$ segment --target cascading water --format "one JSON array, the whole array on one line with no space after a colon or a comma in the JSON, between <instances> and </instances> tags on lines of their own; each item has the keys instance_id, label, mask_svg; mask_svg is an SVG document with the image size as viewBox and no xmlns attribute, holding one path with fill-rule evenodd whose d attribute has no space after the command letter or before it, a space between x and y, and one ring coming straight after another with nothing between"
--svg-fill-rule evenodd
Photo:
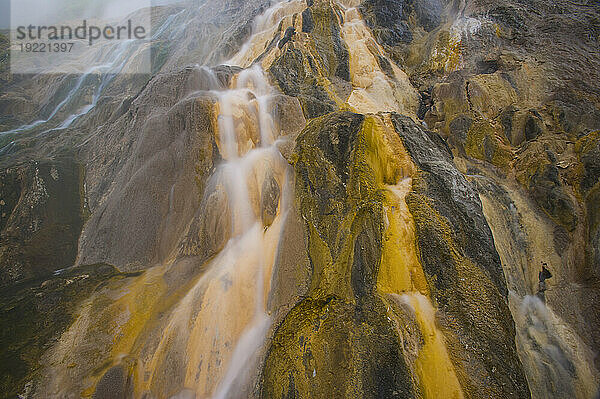
<instances>
[{"instance_id":1,"label":"cascading water","mask_svg":"<svg viewBox=\"0 0 600 399\"><path fill-rule=\"evenodd\" d=\"M411 115L416 113L415 105L418 101L418 96L408 79L407 75L392 62L388 63L393 72L393 77L388 77L381 69L375 55L386 58L385 52L374 39L371 32L367 27L353 1L350 1L351 7L345 7L345 16L342 28L343 37L348 47L350 54L350 73L353 86L353 90L347 101L357 112L365 113L386 112L397 112Z\"/></svg>"},{"instance_id":2,"label":"cascading water","mask_svg":"<svg viewBox=\"0 0 600 399\"><path fill-rule=\"evenodd\" d=\"M237 258L245 258L254 251L256 266L256 286L254 315L239 339L229 361L228 369L213 396L216 399L226 398L236 379L244 369L256 361L257 352L262 345L271 321L265 307L265 277L271 277L266 275L266 268L272 269L273 259L265 259L265 255L272 253L264 244L264 227L252 205L250 191L256 191L263 184L256 184L265 178L264 163L278 165L280 169L285 169L283 159L274 145L274 126L268 107L271 94L271 88L259 67L253 67L240 73L237 79L237 89L225 92L220 97L221 112L219 116L219 128L221 144L226 162L223 166L223 178L232 208L232 233L238 235L242 241L247 240L251 247L237 253ZM248 144L250 149L243 153L243 132L250 130L245 125L243 131L236 131L235 120L236 110L251 98L256 111L257 125L259 132L259 148L255 147L256 143ZM248 183L257 178L254 186ZM252 177L248 172L259 174ZM279 178L288 179L287 175ZM287 186L287 181L282 185Z\"/></svg>"},{"instance_id":3,"label":"cascading water","mask_svg":"<svg viewBox=\"0 0 600 399\"><path fill-rule=\"evenodd\" d=\"M239 52L230 59L227 63L244 67L251 65L258 56L264 51L279 27L280 23L286 18L291 19L292 15L303 12L307 3L303 0L292 0L290 1L279 1L256 18L253 24L253 30L252 35L248 41L243 45Z\"/></svg>"},{"instance_id":4,"label":"cascading water","mask_svg":"<svg viewBox=\"0 0 600 399\"><path fill-rule=\"evenodd\" d=\"M153 391L168 395L176 386L172 381L177 379L185 389L190 390L200 397L226 398L232 395L231 389L244 393L260 356L271 321L265 306L265 298L269 291L275 256L291 187L288 166L275 145L277 136L269 108L272 90L258 66L243 71L238 75L233 89L212 92L218 99L218 146L224 161L215 172L209 185L210 190L222 190L226 198L227 217L221 218L220 223L230 228L229 239L222 250L206 267L206 271L174 309L157 348L143 368L150 374L148 382ZM273 179L282 190L276 193L278 213L272 223L266 227L260 217L260 198L266 195L266 179ZM166 368L173 356L186 355L177 362L180 366L175 370ZM172 377L171 381L165 380L164 373Z\"/></svg>"},{"instance_id":5,"label":"cascading water","mask_svg":"<svg viewBox=\"0 0 600 399\"><path fill-rule=\"evenodd\" d=\"M570 344L564 341L563 336L569 333L564 325L548 306L538 296L528 295L523 298L512 297L512 301L520 304L514 316L518 331L517 335L518 343L521 347L522 361L530 371L530 378L532 386L536 391L541 393L540 397L551 398L558 397L583 398L593 394L595 387L588 382L592 380L591 372L579 361Z\"/></svg>"},{"instance_id":6,"label":"cascading water","mask_svg":"<svg viewBox=\"0 0 600 399\"><path fill-rule=\"evenodd\" d=\"M414 366L415 372L419 380L424 398L446 398L459 399L464 397L457 375L447 350L444 335L438 328L436 322L436 310L430 299L424 272L419 262L415 246L415 231L414 222L405 201L406 196L412 190L412 178L405 178L396 185L387 187L391 207L387 211L387 226L386 241L384 245L383 268L378 284L381 291L388 293L388 299L397 304L415 320L418 329L423 338ZM404 326L402 321L397 321L400 335ZM410 340L415 337L406 337Z\"/></svg>"},{"instance_id":7,"label":"cascading water","mask_svg":"<svg viewBox=\"0 0 600 399\"><path fill-rule=\"evenodd\" d=\"M124 40L126 41L109 42L85 55L86 59L101 59L103 63L90 68L78 77L74 85L66 94L63 100L55 106L45 119L41 119L8 131L0 132L1 135L26 132L54 121L55 117L70 107L76 106L84 89L90 85L94 88L90 103L79 107L75 112L67 115L64 119L55 123L53 127L42 130L41 135L50 131L67 129L78 119L91 111L97 104L104 91L117 75L122 72L126 65L138 52L139 44L132 40ZM159 39L171 26L185 10L181 10L177 13L169 15L165 20L153 33L148 41L153 42ZM97 76L100 82L95 82ZM68 75L65 79L71 79Z\"/></svg>"},{"instance_id":8,"label":"cascading water","mask_svg":"<svg viewBox=\"0 0 600 399\"><path fill-rule=\"evenodd\" d=\"M148 160L168 159L169 177L161 180L151 209L163 214L160 228L147 234L161 244L160 253L131 265L127 254L103 258L125 271L145 269L140 273L121 273L97 288L79 307L77 317L47 354L44 371L46 397L64 397L76 392L87 398L101 391L116 370L124 375L123 390L139 398L241 398L273 396L303 397L312 392L333 392L341 376L350 376L335 397L357 397L375 392L391 398L408 385L406 397L442 398L484 397L485 385L495 383L492 393L514 392L499 386L520 373L511 374L509 368L523 365L533 397L591 397L594 387L593 353L545 301L534 295L538 279L530 264L539 264L541 254L515 250L535 239L516 237L510 226L521 224L491 198L481 198L505 271L515 331L503 297L491 304L503 282L467 272L484 270L461 253L468 247L453 241L463 227L447 218L434 201L462 204L461 200L441 196L446 183L457 183L452 161L432 170L412 141L436 155L436 138L391 113L416 117L420 96L405 74L386 52L358 0L317 2L279 1L255 18L249 39L229 61L232 66L175 68L152 79L117 125L130 146L136 162L121 168L116 185L136 187L135 178L163 173ZM81 76L47 118L19 129L66 129L94 108L118 72L134 55L124 43L104 50L105 64ZM496 342L515 353L514 336L519 353L503 371L495 367L505 363L474 347L489 330L479 328L497 319L506 322ZM152 38L175 39L190 26L180 20L181 12L169 16ZM425 243L442 241L450 253L447 265L441 259L439 271L428 263ZM451 287L459 287L476 298L462 314ZM109 211L125 203L118 195L120 187L112 187L103 203ZM297 30L290 43L279 49L278 41L290 26ZM330 237L327 227L337 215L348 218ZM483 277L482 286L449 283ZM288 98L269 85L265 71L269 72ZM319 115L308 116L306 102L314 100ZM78 146L84 150L94 135L113 135L99 129ZM300 93L292 93L284 86L297 78ZM320 96L338 107L320 109ZM311 15L312 33L304 29L305 15ZM219 59L221 48L215 48L205 60ZM103 236L81 248L106 243ZM95 153L102 161L103 148L91 147ZM439 223L429 231L425 218ZM83 107L82 92L92 88ZM344 72L343 83L332 67ZM471 330L483 332L472 341ZM444 274L455 266L456 277ZM163 65L176 67L173 57ZM327 184L339 178L339 187ZM450 34L461 34L453 25ZM281 116L289 109L292 117Z\"/></svg>"},{"instance_id":9,"label":"cascading water","mask_svg":"<svg viewBox=\"0 0 600 399\"><path fill-rule=\"evenodd\" d=\"M517 348L526 373L533 398L554 398L558 397L587 398L593 397L596 387L593 366L593 353L570 326L558 317L544 299L544 294L538 293L538 266L542 260L547 260L553 270L557 270L551 264L560 262L559 258L543 239L551 234L533 234L533 230L543 231L548 228L529 207L529 202L521 197L518 191L504 192L488 191L489 178L477 175L472 177L482 186L481 195L484 212L494 234L494 238L503 266L509 292L509 304L515 322Z\"/></svg>"}]
</instances>

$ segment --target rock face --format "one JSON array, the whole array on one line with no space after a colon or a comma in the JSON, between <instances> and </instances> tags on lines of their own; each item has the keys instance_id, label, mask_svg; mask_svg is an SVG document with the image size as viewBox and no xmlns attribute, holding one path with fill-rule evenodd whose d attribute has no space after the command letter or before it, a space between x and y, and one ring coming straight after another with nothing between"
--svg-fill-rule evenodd
<instances>
[{"instance_id":1,"label":"rock face","mask_svg":"<svg viewBox=\"0 0 600 399\"><path fill-rule=\"evenodd\" d=\"M276 332L264 367L262 397L271 397L283 393L283 397L321 396L334 391L334 396L387 397L418 397L432 388L424 384L424 376L414 372L410 356L401 345L390 317L398 318L385 307L391 296L376 283L381 279L385 230L384 211L386 204L384 185L392 183L401 177L402 170L378 170L382 163L401 163L401 153L387 153L376 144L377 125L384 122L349 113L334 113L312 122L298 138L295 159L299 204L306 226L312 271L311 287L307 296L286 317ZM464 395L472 397L528 397L529 392L514 345L514 326L506 301L507 290L500 262L476 192L454 166L447 148L440 137L424 131L409 118L392 114L391 123L421 172L415 177L413 191L405 200L415 220L416 232L428 291L435 292L440 321L447 333L450 358ZM361 370L357 376L349 375L347 370ZM371 156L370 151L380 151L377 158ZM374 363L371 354L380 360Z\"/></svg>"},{"instance_id":2,"label":"rock face","mask_svg":"<svg viewBox=\"0 0 600 399\"><path fill-rule=\"evenodd\" d=\"M524 374L513 368L519 361L513 348L514 327L511 315L506 303L507 290L500 260L494 246L493 237L484 216L477 193L472 186L455 168L451 161L451 154L440 137L423 131L410 118L394 115L393 122L407 149L422 173L413 184L413 192L406 197L407 204L415 219L417 238L426 275L434 280L434 294L440 310L447 315L442 322L460 337L453 354L459 358L469 360L463 363L464 371L464 385L471 389L473 397L525 397L529 395ZM485 375L486 385L481 384L481 375Z\"/></svg>"},{"instance_id":3,"label":"rock face","mask_svg":"<svg viewBox=\"0 0 600 399\"><path fill-rule=\"evenodd\" d=\"M381 204L370 204L374 191L361 193L360 185L367 176L361 176L360 160L356 159L364 116L346 112L330 114L311 123L298 138L295 156L297 191L300 201L301 215L306 222L312 274L309 296L293 308L276 331L266 359L261 397L295 397L332 395L338 397L353 395L368 397L412 397L414 391L411 378L401 352L396 333L385 317L385 307L381 299L374 296L378 265L381 257L382 213ZM355 376L347 370L360 370Z\"/></svg>"},{"instance_id":4,"label":"rock face","mask_svg":"<svg viewBox=\"0 0 600 399\"><path fill-rule=\"evenodd\" d=\"M152 40L153 74L147 75L20 76L7 73L7 42L0 36L0 342L0 397L189 398L592 398L600 388L600 58L598 54L598 3L529 1L360 0L210 1L200 7L192 2L152 8L158 34ZM553 275L542 290L537 273L545 262Z\"/></svg>"},{"instance_id":5,"label":"rock face","mask_svg":"<svg viewBox=\"0 0 600 399\"><path fill-rule=\"evenodd\" d=\"M96 210L86 225L80 243L78 264L92 264L102 260L124 270L145 268L176 250L180 234L188 225L199 205L199 200L210 171L218 157L213 134L212 103L211 98L185 98L193 90L211 90L211 76L206 70L188 68L178 73L168 74L152 81L130 106L130 113L123 115L116 123L121 129L139 132L134 138L107 133L89 141L88 163L94 166L88 180L92 188L89 193L90 203ZM113 227L116 220L123 221L123 226L117 230ZM108 187L104 179L107 174L114 176ZM106 154L106 147L115 148L115 152Z\"/></svg>"},{"instance_id":6,"label":"rock face","mask_svg":"<svg viewBox=\"0 0 600 399\"><path fill-rule=\"evenodd\" d=\"M36 161L12 167L4 170L0 179L0 243L1 286L6 287L25 280L47 276L55 270L72 266L77 255L77 244L86 214L83 182L85 177L83 167L74 161L72 155L49 161Z\"/></svg>"},{"instance_id":7,"label":"rock face","mask_svg":"<svg viewBox=\"0 0 600 399\"><path fill-rule=\"evenodd\" d=\"M91 265L83 268L78 268L61 273L3 288L0 292L0 303L3 325L0 341L3 345L0 354L2 379L0 383L3 397L16 397L23 392L23 386L26 393L32 390L31 380L37 376L41 368L39 361L43 354L52 344L58 335L77 319L79 311L78 304L93 292L99 285L112 278L121 278L125 277L110 265Z\"/></svg>"}]
</instances>

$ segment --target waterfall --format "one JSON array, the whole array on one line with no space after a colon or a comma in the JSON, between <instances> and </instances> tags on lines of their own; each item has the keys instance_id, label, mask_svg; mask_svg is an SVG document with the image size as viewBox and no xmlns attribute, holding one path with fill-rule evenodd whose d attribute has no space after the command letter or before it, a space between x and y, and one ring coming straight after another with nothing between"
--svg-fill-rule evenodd
<instances>
[{"instance_id":1,"label":"waterfall","mask_svg":"<svg viewBox=\"0 0 600 399\"><path fill-rule=\"evenodd\" d=\"M166 394L175 387L172 381L184 378L183 387L194 392L198 397L229 398L232 390L242 393L253 377L252 372L258 368L262 348L272 321L266 309L266 297L269 291L272 271L291 188L290 167L277 149L278 133L275 129L270 111L270 104L273 91L260 67L256 66L239 73L232 84L233 88L210 92L217 98L218 146L223 160L210 179L207 190L222 190L226 198L224 217L219 220L224 228L229 228L228 240L223 249L206 265L206 271L170 313L169 321L161 334L160 343L143 368L150 373L149 383L154 392ZM267 178L276 181L279 188L277 214L272 224L266 227L261 219L261 197L265 196ZM173 356L178 357L179 367L172 369L169 365ZM180 391L178 397L185 397L185 391Z\"/></svg>"},{"instance_id":2,"label":"waterfall","mask_svg":"<svg viewBox=\"0 0 600 399\"><path fill-rule=\"evenodd\" d=\"M241 50L225 63L245 67L250 66L267 47L283 20L288 19L291 25L291 19L294 14L301 13L306 7L306 0L292 0L290 1L281 1L277 2L263 13L255 18L251 37L241 48Z\"/></svg>"},{"instance_id":3,"label":"waterfall","mask_svg":"<svg viewBox=\"0 0 600 399\"><path fill-rule=\"evenodd\" d=\"M408 76L393 62L387 61L392 73L389 77L382 70L376 56L387 60L385 51L377 44L371 32L363 21L357 8L346 8L344 22L342 26L342 36L348 47L350 55L350 73L353 86L352 92L347 101L350 106L360 113L395 112L410 115L415 115L418 102L418 96L414 88L409 81Z\"/></svg>"},{"instance_id":4,"label":"waterfall","mask_svg":"<svg viewBox=\"0 0 600 399\"><path fill-rule=\"evenodd\" d=\"M561 319L544 300L543 295L537 296L538 283L537 274L541 260L547 260L552 270L557 270L560 259L548 245L546 238L548 234L539 234L549 228L530 208L529 202L521 197L518 191L493 190L489 188L489 179L483 176L472 176L479 184L484 213L493 232L495 244L501 259L509 292L509 306L515 322L517 350L525 371L533 398L588 398L594 395L596 388L593 365L593 353L568 323Z\"/></svg>"},{"instance_id":5,"label":"waterfall","mask_svg":"<svg viewBox=\"0 0 600 399\"><path fill-rule=\"evenodd\" d=\"M378 285L380 291L387 293L390 303L399 305L401 314L409 314L423 339L415 346L419 348L414 359L414 370L424 398L443 398L462 399L464 395L446 346L444 335L438 328L436 320L436 310L430 299L424 272L419 262L415 245L415 229L414 222L405 200L412 187L412 178L403 178L397 185L387 186L389 206L386 212L386 231L382 264ZM404 320L393 312L389 312L391 318L396 320L398 330L401 337L406 326ZM408 341L416 340L414 333L403 337ZM411 166L405 165L409 171Z\"/></svg>"},{"instance_id":6,"label":"waterfall","mask_svg":"<svg viewBox=\"0 0 600 399\"><path fill-rule=\"evenodd\" d=\"M250 254L254 249L256 258L254 315L237 342L229 363L228 369L213 395L215 399L226 398L236 379L245 368L249 367L266 338L266 334L271 322L265 306L265 279L267 270L272 268L272 260L265 259L266 249L265 237L259 216L252 207L250 192L263 186L260 181L254 186L250 183L253 177L251 173L263 167L264 162L274 161L284 168L280 154L274 145L274 126L268 106L272 90L260 68L256 66L241 72L237 78L237 87L220 95L221 114L219 116L219 135L223 149L222 154L226 161L222 167L224 171L222 175L230 204L233 208L231 225L233 234L239 234L242 240L248 240ZM244 137L236 127L235 114L239 115L238 110L253 104L256 113L255 126L259 132L259 143L251 143L248 150L244 150ZM248 251L241 251L231 255L244 260L248 255ZM246 121L240 124L247 133L249 128Z\"/></svg>"},{"instance_id":7,"label":"waterfall","mask_svg":"<svg viewBox=\"0 0 600 399\"><path fill-rule=\"evenodd\" d=\"M53 324L37 346L15 338L24 328L10 328L19 355L32 370L13 386L29 384L36 397L123 397L173 399L242 399L264 397L399 397L463 399L469 397L589 398L596 394L598 374L594 367L597 336L585 319L591 306L579 276L586 234L581 223L573 232L561 229L539 208L538 188L547 189L546 180L574 187L565 196L595 196L582 190L588 150L599 138L593 133L576 138L550 134L570 120L551 122L554 105L535 111L529 104L543 85L541 60L513 58L512 27L464 16L456 19L451 5L436 1L380 4L358 0L272 0L265 2L188 2L183 8L154 9L150 16L161 21L146 42L102 42L83 56L95 66L82 68L80 75L38 79L22 88L25 96L44 83L55 85L39 91L44 105L36 121L0 135L6 145L0 155L14 151L1 182L2 239L12 245L13 233L23 234L24 251L0 253L24 273L38 270L17 264L26 249L39 250L27 240L29 223L44 229L31 232L34 244L54 234L55 226L71 234L53 194L71 188L67 210L78 223L69 244L77 251L76 265L39 268L25 316ZM141 71L139 60L151 50L160 68L156 75L127 78L127 71ZM545 292L538 293L538 269L544 261L554 274ZM516 144L534 115L540 137ZM28 208L39 190L38 168L51 196ZM50 307L66 315L54 325L42 312ZM525 103L515 94L527 88L527 77L537 81ZM28 112L33 100L25 98L6 109ZM499 47L490 59L479 59L489 40ZM40 164L10 164L40 153ZM588 217L583 207L574 207L572 216ZM472 15L479 15L483 5L472 5ZM224 66L207 65L231 57Z\"/></svg>"}]
</instances>

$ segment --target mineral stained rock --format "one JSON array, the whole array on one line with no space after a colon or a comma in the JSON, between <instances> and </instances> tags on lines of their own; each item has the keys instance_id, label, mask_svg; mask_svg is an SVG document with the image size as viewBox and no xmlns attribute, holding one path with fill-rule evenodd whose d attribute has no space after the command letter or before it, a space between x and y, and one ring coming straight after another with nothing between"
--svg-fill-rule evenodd
<instances>
[{"instance_id":1,"label":"mineral stained rock","mask_svg":"<svg viewBox=\"0 0 600 399\"><path fill-rule=\"evenodd\" d=\"M388 0L209 0L151 7L148 11L156 29L148 47L152 55L152 74L21 75L10 70L8 39L0 37L0 398L562 398L593 399L600 391L600 6L594 1ZM544 262L554 275L541 286L538 273ZM134 62L128 58L105 62Z\"/></svg>"}]
</instances>

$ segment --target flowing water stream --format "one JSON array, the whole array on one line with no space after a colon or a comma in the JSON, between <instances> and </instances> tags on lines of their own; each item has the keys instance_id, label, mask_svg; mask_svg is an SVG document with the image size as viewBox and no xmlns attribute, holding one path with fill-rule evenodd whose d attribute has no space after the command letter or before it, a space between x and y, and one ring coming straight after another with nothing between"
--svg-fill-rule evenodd
<instances>
[{"instance_id":1,"label":"flowing water stream","mask_svg":"<svg viewBox=\"0 0 600 399\"><path fill-rule=\"evenodd\" d=\"M102 60L102 64L91 67L77 78L72 88L68 90L64 97L52 110L45 119L41 119L8 131L0 132L1 135L27 132L40 126L54 122L52 127L42 130L41 135L50 131L67 129L79 118L89 113L97 104L104 91L117 75L121 73L129 62L141 51L150 51L134 40L125 40L105 43L101 46L97 46L82 57L86 59ZM155 29L152 35L147 41L151 43L159 39L173 24L185 10L169 15L162 24ZM83 91L90 87L92 88L93 93L88 104L80 105ZM63 115L65 111L75 108L75 113ZM64 118L58 121L53 120L59 115ZM65 79L72 79L72 75L66 75Z\"/></svg>"},{"instance_id":2,"label":"flowing water stream","mask_svg":"<svg viewBox=\"0 0 600 399\"><path fill-rule=\"evenodd\" d=\"M547 238L552 236L550 228L530 207L529 201L521 197L518 190L494 195L481 189L481 195L484 212L492 229L496 246L501 259L509 291L509 305L515 322L517 349L528 380L530 389L534 398L592 398L595 394L596 387L593 364L593 352L570 326L561 319L544 300L544 295L537 292L539 264L543 260L548 262L551 269L557 271L557 267L562 261ZM488 178L481 176L472 176L485 187Z\"/></svg>"},{"instance_id":3,"label":"flowing water stream","mask_svg":"<svg viewBox=\"0 0 600 399\"><path fill-rule=\"evenodd\" d=\"M348 47L350 55L350 73L353 86L352 93L346 102L359 113L395 112L407 115L415 115L418 102L418 94L410 83L407 75L393 62L387 61L393 74L389 76L381 70L376 56L386 59L386 53L377 42L361 17L358 9L354 7L354 2L346 2L349 7L342 5L345 10L345 16L342 28L342 36Z\"/></svg>"},{"instance_id":4,"label":"flowing water stream","mask_svg":"<svg viewBox=\"0 0 600 399\"><path fill-rule=\"evenodd\" d=\"M378 285L380 291L386 293L392 302L400 306L404 313L408 313L413 320L422 338L414 361L414 372L418 380L423 397L427 399L441 398L460 399L464 397L454 366L447 350L444 336L437 325L436 315L437 311L431 301L425 275L417 255L414 221L404 198L412 190L412 178L404 178L399 184L387 187L389 205L386 220L387 229L384 246L384 252ZM394 312L389 312L391 317L395 319L399 335L408 341L415 340L414 334L406 334L402 331L407 327L402 318L395 317Z\"/></svg>"},{"instance_id":5,"label":"flowing water stream","mask_svg":"<svg viewBox=\"0 0 600 399\"><path fill-rule=\"evenodd\" d=\"M225 216L219 221L230 228L230 238L224 248L209 264L205 273L174 309L160 343L148 364L148 371L158 375L166 370L170 357L180 349L186 355L182 365L185 376L184 386L200 397L226 398L232 396L233 392L243 392L257 365L272 320L266 310L265 299L269 291L275 256L291 188L289 167L275 146L277 137L269 106L273 92L260 67L254 67L243 71L236 77L233 89L212 92L218 99L218 146L224 161L217 169L208 186L225 192L229 218ZM275 182L278 213L272 224L265 226L261 217L261 199L267 194L271 180Z\"/></svg>"}]
</instances>

